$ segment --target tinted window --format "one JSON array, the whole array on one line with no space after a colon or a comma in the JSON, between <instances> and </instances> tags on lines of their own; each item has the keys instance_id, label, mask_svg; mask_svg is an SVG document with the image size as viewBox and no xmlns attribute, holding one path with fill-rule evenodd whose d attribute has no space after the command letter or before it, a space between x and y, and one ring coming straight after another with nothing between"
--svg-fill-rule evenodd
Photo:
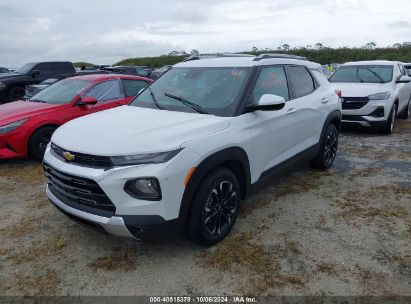
<instances>
[{"instance_id":1,"label":"tinted window","mask_svg":"<svg viewBox=\"0 0 411 304\"><path fill-rule=\"evenodd\" d=\"M104 82L96 85L89 90L86 94L86 96L95 98L99 101L104 101L109 100L118 99L123 97L122 91L120 85L120 83L117 79L115 80L106 81Z\"/></svg>"},{"instance_id":2,"label":"tinted window","mask_svg":"<svg viewBox=\"0 0 411 304\"><path fill-rule=\"evenodd\" d=\"M148 83L144 81L134 80L122 80L124 87L124 93L126 97L135 96L139 93L139 91L148 85Z\"/></svg>"},{"instance_id":3,"label":"tinted window","mask_svg":"<svg viewBox=\"0 0 411 304\"><path fill-rule=\"evenodd\" d=\"M32 97L30 100L43 102L53 104L65 104L69 103L89 85L89 81L70 79L66 79L57 82L48 87L47 87Z\"/></svg>"},{"instance_id":4,"label":"tinted window","mask_svg":"<svg viewBox=\"0 0 411 304\"><path fill-rule=\"evenodd\" d=\"M67 63L53 63L52 66L52 68L55 73L62 74L66 74L73 73L72 67Z\"/></svg>"},{"instance_id":5,"label":"tinted window","mask_svg":"<svg viewBox=\"0 0 411 304\"><path fill-rule=\"evenodd\" d=\"M411 65L407 65L406 67L405 65L405 69L409 77L410 75L411 77Z\"/></svg>"},{"instance_id":6,"label":"tinted window","mask_svg":"<svg viewBox=\"0 0 411 304\"><path fill-rule=\"evenodd\" d=\"M340 82L363 83L382 83L391 82L393 75L393 66L368 66L365 65L361 66L348 66L340 67L329 79L330 82Z\"/></svg>"},{"instance_id":7,"label":"tinted window","mask_svg":"<svg viewBox=\"0 0 411 304\"><path fill-rule=\"evenodd\" d=\"M141 68L136 68L136 72L138 76L144 77L148 77L149 75L149 73L145 70Z\"/></svg>"},{"instance_id":8,"label":"tinted window","mask_svg":"<svg viewBox=\"0 0 411 304\"><path fill-rule=\"evenodd\" d=\"M40 71L42 73L47 73L51 71L51 64L47 63L42 63L37 65L36 65L34 69Z\"/></svg>"},{"instance_id":9,"label":"tinted window","mask_svg":"<svg viewBox=\"0 0 411 304\"><path fill-rule=\"evenodd\" d=\"M251 98L251 103L257 103L260 99L262 95L267 94L272 94L284 97L287 101L289 98L289 91L285 71L283 67L266 67L261 70L252 93Z\"/></svg>"},{"instance_id":10,"label":"tinted window","mask_svg":"<svg viewBox=\"0 0 411 304\"><path fill-rule=\"evenodd\" d=\"M298 98L309 94L315 90L315 84L313 79L306 67L302 66L291 66L289 67L290 75L290 79L292 83L293 89L294 97Z\"/></svg>"}]
</instances>

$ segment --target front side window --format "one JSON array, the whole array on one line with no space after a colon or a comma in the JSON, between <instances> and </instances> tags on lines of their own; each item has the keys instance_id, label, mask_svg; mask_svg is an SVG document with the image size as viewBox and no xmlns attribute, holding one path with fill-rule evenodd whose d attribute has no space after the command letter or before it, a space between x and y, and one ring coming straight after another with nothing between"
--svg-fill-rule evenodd
<instances>
[{"instance_id":1,"label":"front side window","mask_svg":"<svg viewBox=\"0 0 411 304\"><path fill-rule=\"evenodd\" d=\"M406 67L405 65L405 69L406 71L408 76L411 76L411 65L407 65Z\"/></svg>"},{"instance_id":2,"label":"front side window","mask_svg":"<svg viewBox=\"0 0 411 304\"><path fill-rule=\"evenodd\" d=\"M35 63L27 63L16 70L16 73L23 74L25 74L31 71L35 65Z\"/></svg>"},{"instance_id":3,"label":"front side window","mask_svg":"<svg viewBox=\"0 0 411 304\"><path fill-rule=\"evenodd\" d=\"M315 84L314 80L306 67L302 66L290 66L289 69L290 75L290 79L292 84L294 97L297 98L308 95L309 94L315 90Z\"/></svg>"},{"instance_id":4,"label":"front side window","mask_svg":"<svg viewBox=\"0 0 411 304\"><path fill-rule=\"evenodd\" d=\"M123 98L122 89L121 91L120 83L116 78L115 80L111 80L98 84L93 87L87 92L85 96L88 97L93 97L97 99L97 101L101 102L102 101L118 99Z\"/></svg>"},{"instance_id":5,"label":"front side window","mask_svg":"<svg viewBox=\"0 0 411 304\"><path fill-rule=\"evenodd\" d=\"M148 83L144 81L140 80L122 80L124 88L124 93L126 97L135 96L145 87L149 84Z\"/></svg>"},{"instance_id":6,"label":"front side window","mask_svg":"<svg viewBox=\"0 0 411 304\"><path fill-rule=\"evenodd\" d=\"M344 66L339 68L329 79L330 82L336 82L359 83L384 83L391 82L393 75L393 66L362 65L360 66Z\"/></svg>"},{"instance_id":7,"label":"front side window","mask_svg":"<svg viewBox=\"0 0 411 304\"><path fill-rule=\"evenodd\" d=\"M219 116L233 116L237 107L239 98L251 73L251 67L180 67L176 67L171 69L158 79L136 98L130 105L143 107L156 108L155 102L163 108L167 110L190 112L196 112L192 109L169 95L184 99L199 106L208 113Z\"/></svg>"},{"instance_id":8,"label":"front side window","mask_svg":"<svg viewBox=\"0 0 411 304\"><path fill-rule=\"evenodd\" d=\"M32 97L29 101L42 102L52 104L68 104L91 83L88 81L72 79L65 79L55 83L44 89Z\"/></svg>"},{"instance_id":9,"label":"front side window","mask_svg":"<svg viewBox=\"0 0 411 304\"><path fill-rule=\"evenodd\" d=\"M281 96L288 100L289 98L289 90L286 76L285 72L284 67L265 67L262 68L254 87L252 92L250 101L252 104L256 104L264 94L271 94Z\"/></svg>"}]
</instances>

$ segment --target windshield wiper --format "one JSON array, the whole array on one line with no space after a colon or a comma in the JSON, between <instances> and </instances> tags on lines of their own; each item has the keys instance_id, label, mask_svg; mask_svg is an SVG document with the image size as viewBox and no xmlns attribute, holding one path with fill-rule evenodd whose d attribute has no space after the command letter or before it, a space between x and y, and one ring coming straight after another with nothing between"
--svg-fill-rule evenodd
<instances>
[{"instance_id":1,"label":"windshield wiper","mask_svg":"<svg viewBox=\"0 0 411 304\"><path fill-rule=\"evenodd\" d=\"M374 71L373 72L370 68L366 68L366 70L370 71L371 73L375 75L379 80L380 78L380 82L382 83L385 83L385 80L379 75Z\"/></svg>"},{"instance_id":2,"label":"windshield wiper","mask_svg":"<svg viewBox=\"0 0 411 304\"><path fill-rule=\"evenodd\" d=\"M208 114L208 112L204 110L201 106L197 104L187 100L181 97L173 95L168 93L164 93L164 95L168 97L176 100L181 102L183 104L193 109L199 113L202 114Z\"/></svg>"},{"instance_id":3,"label":"windshield wiper","mask_svg":"<svg viewBox=\"0 0 411 304\"><path fill-rule=\"evenodd\" d=\"M156 98L154 93L152 91L150 87L148 87L149 92L152 99L156 107L161 110L164 110L164 106L163 108L158 102Z\"/></svg>"},{"instance_id":4,"label":"windshield wiper","mask_svg":"<svg viewBox=\"0 0 411 304\"><path fill-rule=\"evenodd\" d=\"M46 103L45 101L37 99L29 99L29 101L33 102Z\"/></svg>"}]
</instances>

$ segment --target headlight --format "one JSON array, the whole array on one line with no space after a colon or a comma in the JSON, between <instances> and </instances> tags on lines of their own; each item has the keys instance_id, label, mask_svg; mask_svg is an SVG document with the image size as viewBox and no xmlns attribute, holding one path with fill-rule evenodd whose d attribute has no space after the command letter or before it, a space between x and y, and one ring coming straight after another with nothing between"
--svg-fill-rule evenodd
<instances>
[{"instance_id":1,"label":"headlight","mask_svg":"<svg viewBox=\"0 0 411 304\"><path fill-rule=\"evenodd\" d=\"M178 149L172 151L156 153L142 154L126 156L115 156L110 158L114 166L123 166L132 165L147 164L151 164L164 163L168 161L178 154L182 149Z\"/></svg>"},{"instance_id":2,"label":"headlight","mask_svg":"<svg viewBox=\"0 0 411 304\"><path fill-rule=\"evenodd\" d=\"M4 126L1 126L0 129L0 134L3 134L11 132L15 130L25 122L28 120L26 119L22 119L24 120L17 121Z\"/></svg>"},{"instance_id":3,"label":"headlight","mask_svg":"<svg viewBox=\"0 0 411 304\"><path fill-rule=\"evenodd\" d=\"M370 100L385 100L389 98L390 96L390 92L382 92L384 93L380 93L369 95L367 98Z\"/></svg>"},{"instance_id":4,"label":"headlight","mask_svg":"<svg viewBox=\"0 0 411 304\"><path fill-rule=\"evenodd\" d=\"M159 182L157 178L151 177L146 177L130 180L125 184L124 189L128 194L138 199L154 201L158 201L161 200L161 190Z\"/></svg>"}]
</instances>

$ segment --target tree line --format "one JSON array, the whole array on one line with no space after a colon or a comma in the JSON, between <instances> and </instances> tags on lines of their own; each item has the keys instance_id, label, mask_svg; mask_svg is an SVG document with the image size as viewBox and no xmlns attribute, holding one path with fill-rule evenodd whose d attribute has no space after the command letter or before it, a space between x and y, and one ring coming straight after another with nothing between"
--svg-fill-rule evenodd
<instances>
[{"instance_id":1,"label":"tree line","mask_svg":"<svg viewBox=\"0 0 411 304\"><path fill-rule=\"evenodd\" d=\"M374 42L370 42L359 48L353 48L347 47L337 48L325 47L322 43L318 43L313 46L297 47L292 48L287 44L283 44L276 49L259 49L255 46L249 51L237 52L240 54L247 54L258 55L266 53L282 53L306 57L308 60L322 64L337 63L342 63L350 61L375 60L389 60L407 62L411 62L411 42L397 43L389 47L377 47ZM148 66L152 68L156 68L168 65L172 65L182 61L190 55L197 55L201 53L197 50L192 50L191 52L179 51L173 51L168 54L155 57L145 57L124 59L114 64L119 65Z\"/></svg>"}]
</instances>

